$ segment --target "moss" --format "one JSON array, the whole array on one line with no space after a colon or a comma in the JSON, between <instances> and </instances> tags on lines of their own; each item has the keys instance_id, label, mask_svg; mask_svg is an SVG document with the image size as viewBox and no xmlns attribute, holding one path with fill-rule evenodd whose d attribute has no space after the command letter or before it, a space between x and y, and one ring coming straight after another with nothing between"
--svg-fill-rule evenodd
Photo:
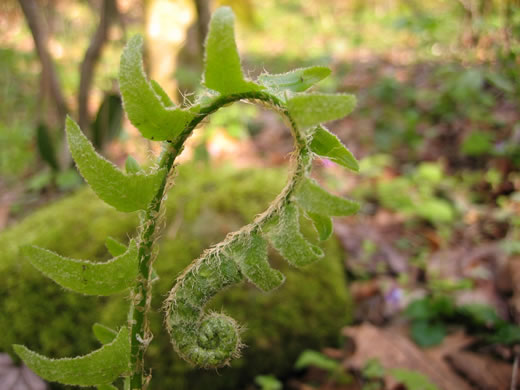
<instances>
[{"instance_id":1,"label":"moss","mask_svg":"<svg viewBox=\"0 0 520 390\"><path fill-rule=\"evenodd\" d=\"M243 337L247 346L242 359L234 361L231 367L213 371L193 370L175 355L162 324L161 303L176 277L204 248L221 240L227 232L237 229L259 212L274 198L284 183L284 173L274 170L251 170L239 171L229 168L210 169L187 165L176 179L177 186L171 191L167 203L167 226L162 236L156 267L160 279L154 287L154 305L156 310L151 316L151 325L155 337L149 349L147 364L153 368L153 383L155 388L197 389L220 389L243 388L259 373L286 374L302 349L336 344L340 328L349 320L350 302L342 271L340 251L335 240L329 240L325 246L326 258L302 271L290 268L273 253L270 257L274 266L287 276L287 282L277 291L265 294L247 283L222 292L212 303L212 309L225 311L246 327ZM87 297L66 292L31 268L17 253L19 246L28 243L35 243L71 257L99 259L107 257L103 242L108 234L122 240L135 230L138 215L118 213L95 198L89 190L84 189L71 196L39 211L0 235L0 246L4 249L0 255L0 329L4 337L0 338L0 349L9 351L12 343L23 343L40 352L54 356L66 356L85 353L97 346L89 328L95 321L118 327L125 321L127 305L123 296L105 298Z\"/></svg>"}]
</instances>

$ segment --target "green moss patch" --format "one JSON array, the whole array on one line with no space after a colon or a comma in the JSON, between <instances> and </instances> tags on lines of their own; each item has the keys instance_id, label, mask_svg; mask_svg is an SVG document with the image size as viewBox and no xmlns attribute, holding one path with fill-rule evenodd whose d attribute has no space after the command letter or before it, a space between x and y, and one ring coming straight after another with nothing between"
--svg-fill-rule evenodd
<instances>
[{"instance_id":1,"label":"green moss patch","mask_svg":"<svg viewBox=\"0 0 520 390\"><path fill-rule=\"evenodd\" d=\"M247 282L224 291L211 303L211 309L225 312L244 325L243 339L247 346L241 359L234 361L231 367L213 371L193 369L179 359L172 348L166 331L162 325L163 317L160 306L177 275L208 246L218 242L229 232L239 228L249 221L273 199L284 184L284 173L278 170L237 170L225 167L210 169L197 164L182 168L175 180L177 185L171 190L167 201L166 226L162 234L159 254L155 266L160 278L154 287L154 311L151 315L151 324L154 335L147 357L147 366L153 368L153 388L220 389L242 388L253 381L255 375L269 373L282 376L290 369L297 355L304 349L337 344L340 328L348 322L351 309L341 263L341 251L333 238L324 244L325 258L301 271L290 267L273 252L270 262L287 276L287 282L276 291L265 294ZM25 344L34 350L50 356L61 357L85 353L98 347L90 329L94 321L116 326L126 321L127 301L123 295L106 298L88 297L67 292L40 274L18 255L18 248L25 244L34 244L54 250L63 255L83 259L105 259L110 257L104 247L105 237L109 235L127 242L138 222L138 213L123 214L99 201L88 189L82 189L75 194L42 209L0 234L0 310L0 350L11 352L11 343Z\"/></svg>"}]
</instances>

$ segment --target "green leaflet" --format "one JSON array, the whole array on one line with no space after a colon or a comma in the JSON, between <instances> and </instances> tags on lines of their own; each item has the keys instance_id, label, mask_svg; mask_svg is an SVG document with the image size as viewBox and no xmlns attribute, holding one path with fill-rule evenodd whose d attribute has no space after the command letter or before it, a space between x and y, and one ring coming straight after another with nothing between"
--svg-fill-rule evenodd
<instances>
[{"instance_id":1,"label":"green leaflet","mask_svg":"<svg viewBox=\"0 0 520 390\"><path fill-rule=\"evenodd\" d=\"M143 69L141 51L143 40L141 36L135 36L130 39L121 56L119 79L120 90L123 99L124 107L129 119L145 138L156 140L171 140L176 138L194 116L191 112L169 105L171 101L157 83L150 83L147 79Z\"/></svg>"},{"instance_id":2,"label":"green leaflet","mask_svg":"<svg viewBox=\"0 0 520 390\"><path fill-rule=\"evenodd\" d=\"M288 204L282 211L280 215L272 222L273 225L268 226L267 232L267 236L275 249L291 264L297 267L301 267L309 264L321 258L324 254L320 248L309 243L300 232L299 219L299 212L296 206L292 204Z\"/></svg>"},{"instance_id":3,"label":"green leaflet","mask_svg":"<svg viewBox=\"0 0 520 390\"><path fill-rule=\"evenodd\" d=\"M319 156L326 157L332 161L355 172L359 172L359 166L357 161L350 151L343 145L336 135L333 134L322 126L318 126L315 130L313 136L310 146L310 149Z\"/></svg>"},{"instance_id":4,"label":"green leaflet","mask_svg":"<svg viewBox=\"0 0 520 390\"><path fill-rule=\"evenodd\" d=\"M106 238L105 245L107 248L110 254L115 257L121 255L125 252L126 252L127 248L126 246L113 238L109 236L109 237Z\"/></svg>"},{"instance_id":5,"label":"green leaflet","mask_svg":"<svg viewBox=\"0 0 520 390\"><path fill-rule=\"evenodd\" d=\"M257 233L251 233L249 237L246 237L238 241L231 249L231 255L242 273L249 281L265 292L272 290L278 287L284 282L285 278L283 274L279 271L270 267L267 257L267 243L264 238Z\"/></svg>"},{"instance_id":6,"label":"green leaflet","mask_svg":"<svg viewBox=\"0 0 520 390\"><path fill-rule=\"evenodd\" d=\"M125 170L127 174L133 174L138 173L141 169L139 164L133 157L129 155L126 159L125 162Z\"/></svg>"},{"instance_id":7,"label":"green leaflet","mask_svg":"<svg viewBox=\"0 0 520 390\"><path fill-rule=\"evenodd\" d=\"M161 101L162 104L166 107L175 107L175 104L170 98L157 81L154 80L150 80L150 83L155 93L160 97Z\"/></svg>"},{"instance_id":8,"label":"green leaflet","mask_svg":"<svg viewBox=\"0 0 520 390\"><path fill-rule=\"evenodd\" d=\"M124 290L132 285L135 281L138 271L138 251L136 243L132 240L126 252L123 254L103 263L95 263L85 260L80 260L63 257L51 251L34 246L28 246L22 247L21 253L28 258L32 265L48 277L63 287L79 293L90 295L110 295Z\"/></svg>"},{"instance_id":9,"label":"green leaflet","mask_svg":"<svg viewBox=\"0 0 520 390\"><path fill-rule=\"evenodd\" d=\"M333 224L331 218L328 216L324 216L310 212L305 214L311 219L321 241L327 240L331 235L333 231Z\"/></svg>"},{"instance_id":10,"label":"green leaflet","mask_svg":"<svg viewBox=\"0 0 520 390\"><path fill-rule=\"evenodd\" d=\"M69 148L81 174L99 197L108 204L120 211L130 212L146 208L158 191L167 173L164 168L153 171L147 174L141 171L137 173L125 174L113 164L97 154L93 146L83 134L78 126L69 116L66 121L66 129Z\"/></svg>"},{"instance_id":11,"label":"green leaflet","mask_svg":"<svg viewBox=\"0 0 520 390\"><path fill-rule=\"evenodd\" d=\"M329 68L322 66L314 66L312 67L302 68L281 74L263 74L258 77L258 80L265 86L271 89L278 90L286 90L294 92L303 92L321 80L329 76L331 72Z\"/></svg>"},{"instance_id":12,"label":"green leaflet","mask_svg":"<svg viewBox=\"0 0 520 390\"><path fill-rule=\"evenodd\" d=\"M239 56L234 35L234 15L230 7L220 7L214 13L211 20L206 41L206 46L204 76L203 84L208 88L219 92L224 95L258 90L262 89L262 87L250 81L246 81L243 75Z\"/></svg>"},{"instance_id":13,"label":"green leaflet","mask_svg":"<svg viewBox=\"0 0 520 390\"><path fill-rule=\"evenodd\" d=\"M97 390L118 390L117 387L114 386L109 384L105 384L103 385L97 386Z\"/></svg>"},{"instance_id":14,"label":"green leaflet","mask_svg":"<svg viewBox=\"0 0 520 390\"><path fill-rule=\"evenodd\" d=\"M356 99L353 95L347 94L319 94L300 94L295 96L288 100L287 105L289 111L298 125L304 128L307 127L315 126L321 123L342 118L352 112L356 104Z\"/></svg>"},{"instance_id":15,"label":"green leaflet","mask_svg":"<svg viewBox=\"0 0 520 390\"><path fill-rule=\"evenodd\" d=\"M95 323L92 327L93 332L96 338L100 343L104 344L108 344L114 340L117 336L117 332L114 330L104 325L97 323Z\"/></svg>"},{"instance_id":16,"label":"green leaflet","mask_svg":"<svg viewBox=\"0 0 520 390\"><path fill-rule=\"evenodd\" d=\"M359 210L359 204L351 200L338 197L329 193L322 188L312 179L308 178L304 178L297 188L293 195L293 197L302 209L309 213L313 213L324 216L346 216L354 214Z\"/></svg>"},{"instance_id":17,"label":"green leaflet","mask_svg":"<svg viewBox=\"0 0 520 390\"><path fill-rule=\"evenodd\" d=\"M48 381L80 386L91 386L111 383L121 375L128 370L128 365L130 354L129 332L127 328L123 327L112 342L89 354L80 357L57 359L51 359L36 353L21 345L14 345L13 348L17 354L31 370L44 379Z\"/></svg>"}]
</instances>

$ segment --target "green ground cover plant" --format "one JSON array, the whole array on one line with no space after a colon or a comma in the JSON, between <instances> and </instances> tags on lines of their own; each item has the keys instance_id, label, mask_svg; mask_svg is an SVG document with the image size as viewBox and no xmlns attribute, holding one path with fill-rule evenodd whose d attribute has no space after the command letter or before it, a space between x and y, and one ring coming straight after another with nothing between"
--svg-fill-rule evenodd
<instances>
[{"instance_id":1,"label":"green ground cover plant","mask_svg":"<svg viewBox=\"0 0 520 390\"><path fill-rule=\"evenodd\" d=\"M163 150L156 164L144 171L131 157L127 160L126 173L100 156L72 119L67 118L66 129L69 148L79 171L99 198L122 213L139 211L140 223L136 236L127 245L108 237L105 245L113 257L104 263L65 257L38 246L24 246L22 252L35 268L64 288L82 294L103 296L129 290L128 324L114 329L99 324L93 327L95 336L104 346L86 355L72 358L51 359L20 345L14 345L15 352L37 374L50 381L79 386L96 386L101 389L115 388L112 383L122 376L125 389L144 389L150 384L151 376L145 366L144 356L152 339L148 317L151 307L151 290L158 277L153 265L158 252L156 243L165 211L163 206L167 192L173 185L177 158L194 129L207 117L225 105L244 100L262 104L280 113L290 128L295 147L288 180L281 192L263 213L258 214L253 221L206 250L180 274L164 303L165 325L174 348L186 362L205 368L217 368L227 365L240 354L243 344L240 337L241 328L235 320L219 312L203 312L209 301L222 290L246 280L265 292L275 289L284 282L286 276L268 263L268 246L272 247L293 267L310 265L325 255L320 247L309 242L300 229L300 216L311 220L320 240L326 240L332 233L331 217L352 215L360 208L356 202L329 194L309 176L313 158L319 155L353 171L358 171L357 159L320 123L345 117L354 109L355 99L352 95L305 93L307 89L331 72L322 66L299 69L278 75L263 74L254 82L244 77L234 38L234 15L228 7L216 10L211 21L207 39L203 83L206 89L192 106L177 107L158 84L144 75L141 55L142 39L138 36L131 39L122 53L119 80L124 106L129 119L145 138L163 142Z\"/></svg>"}]
</instances>

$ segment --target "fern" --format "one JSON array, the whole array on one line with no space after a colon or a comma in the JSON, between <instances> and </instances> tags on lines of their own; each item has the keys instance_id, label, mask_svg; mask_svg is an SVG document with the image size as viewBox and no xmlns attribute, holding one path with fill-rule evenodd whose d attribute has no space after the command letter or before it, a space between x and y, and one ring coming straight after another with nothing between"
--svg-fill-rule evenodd
<instances>
[{"instance_id":1,"label":"fern","mask_svg":"<svg viewBox=\"0 0 520 390\"><path fill-rule=\"evenodd\" d=\"M222 367L241 354L240 325L223 313L204 312L205 305L222 290L246 280L263 291L273 291L285 281L284 275L269 265L268 250L269 244L294 267L301 267L323 258L321 249L307 241L300 231L300 220L303 215L312 221L321 240L327 239L332 233L331 217L351 215L359 209L356 202L329 194L309 177L312 160L318 155L329 159L353 171L358 171L357 159L320 123L341 118L349 114L356 104L353 95L308 93L304 91L331 73L326 67L310 67L275 75L261 74L256 81L249 80L243 73L234 37L234 15L228 6L215 11L211 21L206 46L205 67L202 82L206 89L193 106L177 108L156 81L148 80L143 70L141 52L143 39L137 35L129 41L122 54L120 72L120 87L125 109L130 120L146 139L163 141L163 150L156 164L145 173L132 157L127 160L125 172L100 156L72 119L67 118L66 129L70 151L80 172L99 198L122 212L140 211L142 222L137 235L127 247L111 238L107 239L107 248L114 258L106 263L92 263L87 260L70 259L34 246L24 248L23 253L37 269L63 287L82 294L107 295L127 290L130 296L129 321L117 331L98 324L93 326L94 335L105 345L98 350L81 357L54 360L37 354L22 346L15 346L15 350L28 366L45 379L78 386L96 386L100 389L112 388L112 381L121 376L125 377L125 389L143 389L151 379L144 374L144 355L152 336L149 330L147 316L151 303L151 286L156 277L152 267L157 253L155 243L159 230L163 200L172 183L176 160L187 139L204 119L225 105L244 100L264 105L278 112L285 120L294 139L290 173L285 187L272 203L248 225L228 235L224 241L208 249L178 277L164 303L166 327L170 335L174 349L188 362L204 368Z\"/></svg>"}]
</instances>

